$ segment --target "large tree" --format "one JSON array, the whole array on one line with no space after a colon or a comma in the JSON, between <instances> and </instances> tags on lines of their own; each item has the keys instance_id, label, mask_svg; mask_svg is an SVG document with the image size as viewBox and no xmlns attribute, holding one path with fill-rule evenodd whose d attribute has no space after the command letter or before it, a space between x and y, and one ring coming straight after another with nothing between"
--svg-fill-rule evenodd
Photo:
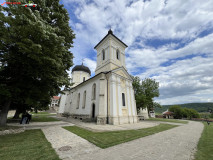
<instances>
[{"instance_id":1,"label":"large tree","mask_svg":"<svg viewBox=\"0 0 213 160\"><path fill-rule=\"evenodd\" d=\"M72 61L73 55L69 50L72 46L75 35L69 26L69 19L68 12L59 4L59 0L45 0L43 1L36 1L37 7L33 8L27 7L23 7L19 5L10 5L7 7L0 6L0 86L0 104L1 108L0 117L0 125L5 125L7 114L11 104L15 104L16 108L26 110L26 109L47 107L51 96L56 95L60 92L60 87L64 86L69 86L69 80L67 72L73 64Z\"/></svg>"},{"instance_id":2,"label":"large tree","mask_svg":"<svg viewBox=\"0 0 213 160\"><path fill-rule=\"evenodd\" d=\"M148 110L149 111L156 107L160 107L160 104L156 102L154 102L154 97L159 97L159 82L157 82L153 79L149 78L144 78L146 79L142 80L138 77L136 76L137 77L132 77L133 79L133 87L135 92L135 96L137 109L139 111L141 107L142 109L147 108Z\"/></svg>"}]
</instances>

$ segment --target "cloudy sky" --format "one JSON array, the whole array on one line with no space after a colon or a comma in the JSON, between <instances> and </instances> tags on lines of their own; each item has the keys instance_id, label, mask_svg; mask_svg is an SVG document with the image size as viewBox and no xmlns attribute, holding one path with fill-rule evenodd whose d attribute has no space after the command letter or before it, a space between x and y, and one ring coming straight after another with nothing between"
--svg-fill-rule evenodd
<instances>
[{"instance_id":1,"label":"cloudy sky","mask_svg":"<svg viewBox=\"0 0 213 160\"><path fill-rule=\"evenodd\" d=\"M90 68L93 76L96 65L96 53L94 47L107 33L111 27L114 34L129 46L126 50L126 64L129 73L142 79L149 77L156 79L160 84L160 97L155 99L162 104L177 104L195 102L213 102L213 0L61 0L60 3L63 4L68 11L70 16L70 25L76 34L76 38L74 42L74 48L71 49L74 55L74 65L81 64L84 57L84 64Z\"/></svg>"},{"instance_id":2,"label":"cloudy sky","mask_svg":"<svg viewBox=\"0 0 213 160\"><path fill-rule=\"evenodd\" d=\"M126 50L126 64L129 73L142 79L149 77L156 79L160 84L160 97L155 100L163 104L177 104L195 102L213 102L213 0L80 0L61 0L70 15L70 24L76 35L74 46L75 47L71 49L75 56L74 61L75 65L80 64L84 57L84 64L88 66L92 71L94 76L94 72L96 65L96 53L94 47L107 33L111 26L114 34L129 46Z\"/></svg>"}]
</instances>

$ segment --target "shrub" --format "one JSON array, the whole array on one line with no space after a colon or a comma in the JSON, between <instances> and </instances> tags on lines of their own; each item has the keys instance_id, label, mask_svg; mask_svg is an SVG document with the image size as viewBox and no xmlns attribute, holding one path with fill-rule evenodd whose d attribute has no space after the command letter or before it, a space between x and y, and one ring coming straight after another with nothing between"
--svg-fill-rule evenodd
<instances>
[{"instance_id":1,"label":"shrub","mask_svg":"<svg viewBox=\"0 0 213 160\"><path fill-rule=\"evenodd\" d=\"M183 116L183 112L181 107L176 105L175 106L171 106L169 109L169 111L174 113L174 118L177 119L181 119Z\"/></svg>"},{"instance_id":2,"label":"shrub","mask_svg":"<svg viewBox=\"0 0 213 160\"><path fill-rule=\"evenodd\" d=\"M172 106L169 108L169 112L170 111L174 113L174 118L178 119L185 118L191 119L194 118L200 118L200 116L198 112L196 110L187 108L181 108L181 106Z\"/></svg>"}]
</instances>

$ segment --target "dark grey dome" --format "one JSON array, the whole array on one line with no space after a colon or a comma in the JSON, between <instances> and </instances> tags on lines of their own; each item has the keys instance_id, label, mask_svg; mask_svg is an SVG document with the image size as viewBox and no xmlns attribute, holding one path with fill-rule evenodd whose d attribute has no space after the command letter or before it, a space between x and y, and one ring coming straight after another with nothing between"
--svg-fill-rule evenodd
<instances>
[{"instance_id":1,"label":"dark grey dome","mask_svg":"<svg viewBox=\"0 0 213 160\"><path fill-rule=\"evenodd\" d=\"M82 64L83 65L77 65L72 69L72 73L74 71L83 71L89 73L91 76L91 73L90 69Z\"/></svg>"}]
</instances>

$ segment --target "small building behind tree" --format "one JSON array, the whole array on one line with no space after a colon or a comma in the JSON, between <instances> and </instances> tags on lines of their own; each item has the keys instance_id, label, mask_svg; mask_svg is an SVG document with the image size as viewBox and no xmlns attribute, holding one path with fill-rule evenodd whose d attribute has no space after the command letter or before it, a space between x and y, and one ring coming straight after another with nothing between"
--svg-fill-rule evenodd
<instances>
[{"instance_id":1,"label":"small building behind tree","mask_svg":"<svg viewBox=\"0 0 213 160\"><path fill-rule=\"evenodd\" d=\"M168 111L163 112L163 118L172 119L174 118L174 113L167 110Z\"/></svg>"},{"instance_id":2,"label":"small building behind tree","mask_svg":"<svg viewBox=\"0 0 213 160\"><path fill-rule=\"evenodd\" d=\"M55 110L57 113L59 108L59 103L60 97L58 96L53 96L51 99L50 109Z\"/></svg>"}]
</instances>

